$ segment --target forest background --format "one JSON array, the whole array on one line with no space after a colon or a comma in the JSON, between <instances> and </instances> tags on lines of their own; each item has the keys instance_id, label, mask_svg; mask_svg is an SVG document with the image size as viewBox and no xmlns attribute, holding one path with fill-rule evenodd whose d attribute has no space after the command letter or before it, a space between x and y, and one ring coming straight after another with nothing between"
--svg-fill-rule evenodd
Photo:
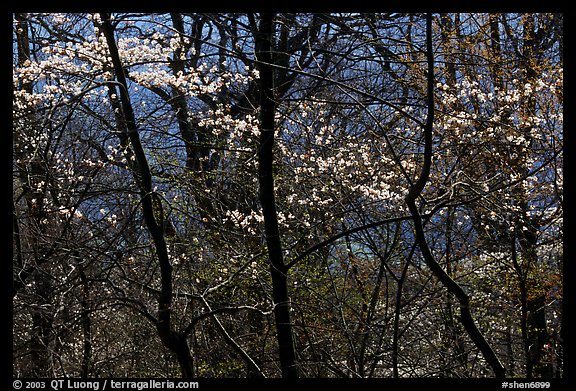
<instances>
[{"instance_id":1,"label":"forest background","mask_svg":"<svg viewBox=\"0 0 576 391\"><path fill-rule=\"evenodd\" d=\"M179 377L191 378L302 377L396 378L563 377L563 15L550 13L501 14L299 13L226 14L146 13L55 14L19 13L13 15L12 265L13 375L17 377Z\"/></svg>"}]
</instances>

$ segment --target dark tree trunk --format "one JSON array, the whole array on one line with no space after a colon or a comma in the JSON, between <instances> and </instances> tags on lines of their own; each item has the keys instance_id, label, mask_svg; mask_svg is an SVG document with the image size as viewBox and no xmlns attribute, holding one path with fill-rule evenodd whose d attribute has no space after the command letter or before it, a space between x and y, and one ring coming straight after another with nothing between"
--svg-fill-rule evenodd
<instances>
[{"instance_id":1,"label":"dark tree trunk","mask_svg":"<svg viewBox=\"0 0 576 391\"><path fill-rule=\"evenodd\" d=\"M48 250L42 238L48 235L46 228L41 222L46 215L42 206L45 192L37 190L36 184L49 176L45 166L38 158L30 159L25 151L26 141L26 135L19 132L13 132L14 151L15 159L30 160L30 170L23 169L18 172L28 212L34 226L39 227L40 239L36 235L31 238L32 261L28 267L24 268L27 263L22 254L20 231L18 220L16 216L13 222L17 262L13 275L12 293L14 297L25 285L30 277L33 281L34 296L38 300L31 309L32 327L30 346L32 361L30 377L51 377L51 359L50 344L53 338L54 308L52 304L53 296L53 283L50 268ZM27 14L16 13L14 16L17 24L16 35L17 62L20 67L31 59L28 18ZM37 130L35 116L32 112L26 119L28 127L22 131L31 134ZM34 91L32 82L24 82L18 87L30 94Z\"/></svg>"},{"instance_id":2,"label":"dark tree trunk","mask_svg":"<svg viewBox=\"0 0 576 391\"><path fill-rule=\"evenodd\" d=\"M90 285L86 274L82 269L80 275L82 286L82 297L80 302L82 310L81 321L83 333L83 351L80 378L89 378L92 364L92 327L90 315L91 308L90 301Z\"/></svg>"},{"instance_id":3,"label":"dark tree trunk","mask_svg":"<svg viewBox=\"0 0 576 391\"><path fill-rule=\"evenodd\" d=\"M182 372L182 377L187 379L191 379L195 377L194 370L193 362L193 358L191 354L190 349L186 336L178 333L172 332L172 345L171 349L175 354Z\"/></svg>"},{"instance_id":4,"label":"dark tree trunk","mask_svg":"<svg viewBox=\"0 0 576 391\"><path fill-rule=\"evenodd\" d=\"M158 302L158 316L156 324L160 339L166 347L176 355L184 378L192 378L193 374L192 360L186 338L175 332L171 329L172 299L172 267L170 263L164 233L163 224L156 219L155 215L162 216L161 203L155 197L152 187L152 177L146 156L141 143L132 106L129 98L125 71L120 59L114 35L114 28L110 20L110 14L101 13L102 29L108 45L116 79L120 87L119 92L125 130L128 134L122 135L128 138L136 161L131 168L136 182L139 188L143 215L146 226L152 238L159 265L161 280L161 287Z\"/></svg>"},{"instance_id":5,"label":"dark tree trunk","mask_svg":"<svg viewBox=\"0 0 576 391\"><path fill-rule=\"evenodd\" d=\"M273 166L273 151L275 127L274 73L272 51L273 23L274 16L270 13L262 13L256 37L256 54L260 76L260 132L260 148L258 152L260 199L264 218L266 242L268 251L273 288L274 312L282 373L283 378L295 378L299 376L296 361L290 314L290 305L288 293L287 272L288 270L284 263L277 216L274 189Z\"/></svg>"},{"instance_id":6,"label":"dark tree trunk","mask_svg":"<svg viewBox=\"0 0 576 391\"><path fill-rule=\"evenodd\" d=\"M545 293L538 287L546 276L539 276L535 269L539 262L537 252L538 232L539 224L528 216L528 196L521 186L514 190L516 200L521 210L521 223L524 227L518 231L518 240L523 261L522 266L523 271L522 278L525 286L523 298L523 314L522 318L526 350L526 375L529 379L534 376L541 377L552 377L552 368L551 363L543 363L542 359L545 354L545 345L550 339L547 329L545 312L546 304ZM522 59L521 64L524 69L526 82L533 85L538 77L540 44L537 38L536 25L536 15L528 14L523 17L523 32ZM535 93L530 93L524 100L522 106L522 116L527 118L537 112ZM521 172L529 172L529 166L523 153L519 153L518 164ZM532 140L531 126L521 126L520 129L526 140Z\"/></svg>"},{"instance_id":7,"label":"dark tree trunk","mask_svg":"<svg viewBox=\"0 0 576 391\"><path fill-rule=\"evenodd\" d=\"M416 200L423 190L429 178L432 159L432 133L434 118L434 101L433 96L434 74L434 67L432 41L432 17L428 13L426 21L427 60L428 64L427 81L427 100L428 110L427 119L424 130L424 162L419 176L416 182L412 184L406 197L406 202L413 218L416 240L426 264L440 281L457 299L460 305L460 316L462 324L468 333L473 342L479 349L494 372L495 376L499 378L504 377L505 370L490 345L477 327L471 314L469 303L469 297L464 291L442 268L435 259L428 245L425 235L421 216L416 204Z\"/></svg>"}]
</instances>

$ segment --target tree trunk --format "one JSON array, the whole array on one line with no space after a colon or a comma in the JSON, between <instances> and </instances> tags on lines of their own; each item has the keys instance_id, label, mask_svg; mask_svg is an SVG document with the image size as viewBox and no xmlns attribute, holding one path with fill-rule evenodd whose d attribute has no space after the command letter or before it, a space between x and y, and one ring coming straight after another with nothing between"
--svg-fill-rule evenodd
<instances>
[{"instance_id":1,"label":"tree trunk","mask_svg":"<svg viewBox=\"0 0 576 391\"><path fill-rule=\"evenodd\" d=\"M266 241L268 252L273 288L274 312L279 350L279 355L283 378L295 378L299 376L297 367L290 315L290 303L288 293L287 273L288 269L284 263L277 216L274 189L273 166L273 151L275 128L274 76L272 51L273 23L274 17L272 13L262 13L256 37L256 55L260 77L260 109L260 147L258 153L258 166L260 197L264 220Z\"/></svg>"},{"instance_id":2,"label":"tree trunk","mask_svg":"<svg viewBox=\"0 0 576 391\"><path fill-rule=\"evenodd\" d=\"M496 377L504 377L505 370L487 341L476 325L470 311L469 302L469 297L464 291L442 268L435 259L427 243L423 228L422 219L416 204L416 200L420 195L428 180L432 161L432 133L434 117L434 101L433 97L434 71L432 40L432 19L431 14L427 14L426 22L427 60L428 64L427 89L428 110L427 119L424 130L424 162L419 176L416 182L411 186L405 199L413 219L416 241L426 263L433 273L447 289L451 293L455 295L460 305L461 322L475 345L478 347L493 370Z\"/></svg>"},{"instance_id":3,"label":"tree trunk","mask_svg":"<svg viewBox=\"0 0 576 391\"><path fill-rule=\"evenodd\" d=\"M52 375L51 370L50 345L53 335L54 307L52 306L53 292L53 284L49 263L50 257L46 256L46 246L43 240L49 233L42 221L46 215L42 205L45 196L43 191L39 191L36 185L40 180L46 180L49 174L44 164L36 157L30 158L25 150L27 136L18 131L13 133L14 151L15 159L30 160L30 170L23 169L18 172L28 212L33 226L38 227L40 235L35 235L31 237L30 249L25 249L24 253L29 252L33 254L31 265L23 269L28 262L22 258L21 235L17 218L14 221L14 238L18 252L19 259L13 274L13 298L25 284L28 278L32 276L34 293L37 300L31 309L32 329L30 344L32 367L30 377L48 377ZM23 67L25 63L31 59L28 20L27 14L15 13L15 19L18 26L16 30L17 58L18 65ZM31 134L38 130L34 114L30 114L26 119L27 123L25 132ZM20 88L30 94L34 91L31 82L22 83Z\"/></svg>"},{"instance_id":4,"label":"tree trunk","mask_svg":"<svg viewBox=\"0 0 576 391\"><path fill-rule=\"evenodd\" d=\"M523 306L523 325L525 329L526 359L526 377L531 378L535 375L539 377L552 377L552 371L551 363L541 363L544 354L544 346L550 338L547 329L545 313L545 294L539 287L546 276L539 276L534 268L538 265L537 245L538 237L538 223L529 217L528 210L528 196L522 187L515 187L515 200L521 210L520 223L517 227L523 270L522 276L525 286ZM523 41L522 62L527 82L533 85L537 79L539 64L538 57L539 45L536 38L535 21L536 15L528 14L523 17ZM521 115L527 118L537 112L535 93L530 93L522 104ZM519 172L529 172L529 167L523 153L519 153ZM530 126L520 126L526 140L532 140L532 130Z\"/></svg>"},{"instance_id":5,"label":"tree trunk","mask_svg":"<svg viewBox=\"0 0 576 391\"><path fill-rule=\"evenodd\" d=\"M156 216L164 215L161 210L162 206L160 202L155 202L155 195L152 188L152 177L146 156L141 143L132 106L128 92L128 87L124 68L120 59L114 35L114 28L110 22L111 14L101 13L102 29L108 45L116 79L120 85L119 94L126 133L123 137L128 137L135 161L131 168L136 182L139 188L144 221L152 239L159 265L161 281L161 289L158 301L158 316L156 324L160 339L166 347L176 355L184 378L193 377L193 371L192 362L186 338L171 330L172 298L172 268L169 258L162 223L157 221Z\"/></svg>"},{"instance_id":6,"label":"tree trunk","mask_svg":"<svg viewBox=\"0 0 576 391\"><path fill-rule=\"evenodd\" d=\"M85 272L81 269L80 275L82 286L82 297L80 302L82 310L81 321L83 333L83 351L81 369L80 378L86 378L90 377L90 372L92 364L92 327L90 315L91 308L90 301L90 285Z\"/></svg>"}]
</instances>

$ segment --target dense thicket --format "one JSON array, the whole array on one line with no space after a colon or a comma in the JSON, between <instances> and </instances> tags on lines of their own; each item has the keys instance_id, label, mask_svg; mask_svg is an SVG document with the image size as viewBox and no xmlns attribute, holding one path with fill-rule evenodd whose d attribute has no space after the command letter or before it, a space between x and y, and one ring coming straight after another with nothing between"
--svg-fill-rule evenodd
<instances>
[{"instance_id":1,"label":"dense thicket","mask_svg":"<svg viewBox=\"0 0 576 391\"><path fill-rule=\"evenodd\" d=\"M468 377L514 376L542 378L563 377L562 301L563 297L563 20L561 14L225 14L105 14L29 14L13 16L13 375L21 377Z\"/></svg>"}]
</instances>

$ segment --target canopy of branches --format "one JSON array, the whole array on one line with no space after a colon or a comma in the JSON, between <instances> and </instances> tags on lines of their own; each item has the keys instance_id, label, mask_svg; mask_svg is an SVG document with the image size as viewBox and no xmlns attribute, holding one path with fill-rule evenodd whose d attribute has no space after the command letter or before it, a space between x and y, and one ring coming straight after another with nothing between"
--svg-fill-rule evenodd
<instances>
[{"instance_id":1,"label":"canopy of branches","mask_svg":"<svg viewBox=\"0 0 576 391\"><path fill-rule=\"evenodd\" d=\"M493 376L562 377L563 221L563 18L561 14L338 14L187 14L183 13L13 14L13 376L25 377L488 377Z\"/></svg>"}]
</instances>

